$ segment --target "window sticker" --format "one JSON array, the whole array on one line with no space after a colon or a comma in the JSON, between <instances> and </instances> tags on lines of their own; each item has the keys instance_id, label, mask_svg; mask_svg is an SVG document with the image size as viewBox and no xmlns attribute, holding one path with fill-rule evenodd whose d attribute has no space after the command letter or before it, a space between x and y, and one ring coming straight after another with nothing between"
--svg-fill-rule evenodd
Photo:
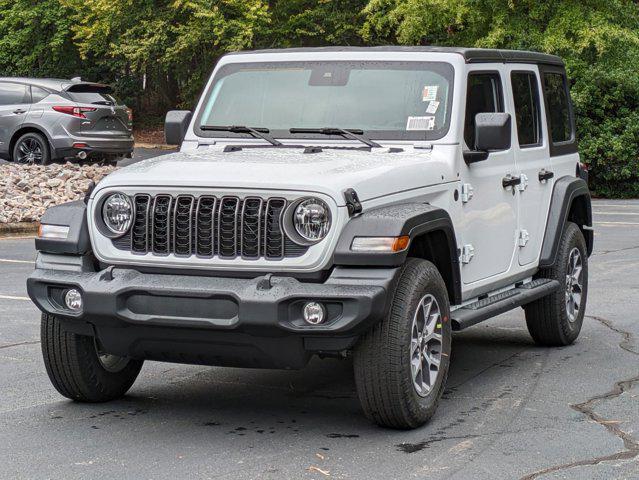
<instances>
[{"instance_id":1,"label":"window sticker","mask_svg":"<svg viewBox=\"0 0 639 480\"><path fill-rule=\"evenodd\" d=\"M427 107L426 112L428 114L432 114L434 115L437 111L440 104L440 102L438 101L432 100L434 101L430 101Z\"/></svg>"},{"instance_id":2,"label":"window sticker","mask_svg":"<svg viewBox=\"0 0 639 480\"><path fill-rule=\"evenodd\" d=\"M406 131L427 131L434 130L435 126L435 116L409 116L407 120Z\"/></svg>"},{"instance_id":3,"label":"window sticker","mask_svg":"<svg viewBox=\"0 0 639 480\"><path fill-rule=\"evenodd\" d=\"M424 86L422 93L423 101L426 102L435 101L437 97L438 87L437 85L433 86Z\"/></svg>"}]
</instances>

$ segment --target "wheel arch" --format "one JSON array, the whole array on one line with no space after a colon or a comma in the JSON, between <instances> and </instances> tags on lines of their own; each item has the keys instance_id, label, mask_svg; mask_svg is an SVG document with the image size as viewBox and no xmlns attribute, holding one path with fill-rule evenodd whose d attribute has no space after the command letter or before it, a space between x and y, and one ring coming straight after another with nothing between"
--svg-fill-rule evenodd
<instances>
[{"instance_id":1,"label":"wheel arch","mask_svg":"<svg viewBox=\"0 0 639 480\"><path fill-rule=\"evenodd\" d=\"M352 218L341 233L334 255L334 265L341 265L371 267L399 267L410 257L425 259L433 263L438 269L446 285L451 305L461 303L461 278L455 231L449 214L443 209L427 204L406 203L372 209ZM354 238L363 236L378 237L387 237L410 236L409 247L401 252L387 253L353 252L350 247Z\"/></svg>"},{"instance_id":2,"label":"wheel arch","mask_svg":"<svg viewBox=\"0 0 639 480\"><path fill-rule=\"evenodd\" d=\"M44 136L48 143L49 152L51 158L53 158L54 150L51 139L45 129L31 124L22 124L19 129L15 131L10 140L8 154L9 158L13 161L13 151L16 143L19 138L23 135L27 133L36 133Z\"/></svg>"},{"instance_id":3,"label":"wheel arch","mask_svg":"<svg viewBox=\"0 0 639 480\"><path fill-rule=\"evenodd\" d=\"M557 180L554 185L548 218L546 224L539 265L541 267L549 267L555 263L558 247L567 221L573 222L579 227L586 241L587 252L590 257L594 247L594 237L592 227L592 212L590 192L586 183L583 179L569 176L565 176Z\"/></svg>"}]
</instances>

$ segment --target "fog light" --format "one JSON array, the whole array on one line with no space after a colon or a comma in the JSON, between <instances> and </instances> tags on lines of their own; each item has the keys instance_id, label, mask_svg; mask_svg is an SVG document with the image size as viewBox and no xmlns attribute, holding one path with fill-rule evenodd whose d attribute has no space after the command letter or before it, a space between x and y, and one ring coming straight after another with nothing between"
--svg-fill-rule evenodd
<instances>
[{"instance_id":1,"label":"fog light","mask_svg":"<svg viewBox=\"0 0 639 480\"><path fill-rule=\"evenodd\" d=\"M309 302L304 305L303 312L303 317L306 322L313 325L317 325L322 323L325 319L326 313L324 306L320 303L316 302Z\"/></svg>"},{"instance_id":2,"label":"fog light","mask_svg":"<svg viewBox=\"0 0 639 480\"><path fill-rule=\"evenodd\" d=\"M82 308L82 297L80 293L77 289L70 289L65 292L64 299L67 308L74 312L79 312Z\"/></svg>"}]
</instances>

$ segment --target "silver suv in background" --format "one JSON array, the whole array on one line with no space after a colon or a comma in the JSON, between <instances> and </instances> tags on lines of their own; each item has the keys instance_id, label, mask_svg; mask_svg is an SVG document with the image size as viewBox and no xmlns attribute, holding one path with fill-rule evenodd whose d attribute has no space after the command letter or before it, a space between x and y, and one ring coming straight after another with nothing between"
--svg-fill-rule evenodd
<instances>
[{"instance_id":1,"label":"silver suv in background","mask_svg":"<svg viewBox=\"0 0 639 480\"><path fill-rule=\"evenodd\" d=\"M131 155L133 149L132 120L132 111L112 96L112 88L106 85L78 80L13 78L0 78L0 158L20 163L46 164L53 160L71 158L83 160L89 158L99 160L105 159L114 160L120 157Z\"/></svg>"}]
</instances>

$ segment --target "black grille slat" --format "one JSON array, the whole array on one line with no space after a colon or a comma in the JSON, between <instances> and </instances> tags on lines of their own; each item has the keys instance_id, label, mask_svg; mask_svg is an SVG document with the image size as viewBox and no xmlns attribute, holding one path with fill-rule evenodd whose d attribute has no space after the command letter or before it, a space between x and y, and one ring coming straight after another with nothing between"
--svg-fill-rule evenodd
<instances>
[{"instance_id":1,"label":"black grille slat","mask_svg":"<svg viewBox=\"0 0 639 480\"><path fill-rule=\"evenodd\" d=\"M265 217L265 235L264 256L268 259L281 259L284 255L284 234L282 228L282 219L284 208L287 202L283 199L273 198L267 202Z\"/></svg>"},{"instance_id":2,"label":"black grille slat","mask_svg":"<svg viewBox=\"0 0 639 480\"><path fill-rule=\"evenodd\" d=\"M214 240L215 236L214 228L215 222L215 217L216 201L215 197L205 196L199 198L196 211L195 232L195 252L198 256L207 257L212 257L215 252L215 244Z\"/></svg>"},{"instance_id":3,"label":"black grille slat","mask_svg":"<svg viewBox=\"0 0 639 480\"><path fill-rule=\"evenodd\" d=\"M232 258L237 256L238 218L240 203L239 198L235 197L223 197L220 202L220 205L217 213L218 217L218 256L223 257Z\"/></svg>"},{"instance_id":4,"label":"black grille slat","mask_svg":"<svg viewBox=\"0 0 639 480\"><path fill-rule=\"evenodd\" d=\"M261 247L261 237L262 209L263 199L251 197L244 200L241 215L241 253L242 257L255 259L260 257Z\"/></svg>"},{"instance_id":5,"label":"black grille slat","mask_svg":"<svg viewBox=\"0 0 639 480\"><path fill-rule=\"evenodd\" d=\"M240 257L247 260L267 259L272 260L298 257L308 252L308 247L298 245L285 235L282 224L284 212L288 204L284 198L262 198L253 196L241 198L235 196L217 197L209 195L196 196L183 194L179 195L159 194L136 194L131 197L134 205L134 216L131 229L125 236L112 240L113 245L119 250L130 250L133 254L173 255L181 257L193 257L231 259Z\"/></svg>"},{"instance_id":6,"label":"black grille slat","mask_svg":"<svg viewBox=\"0 0 639 480\"><path fill-rule=\"evenodd\" d=\"M171 244L170 240L171 232L171 207L174 199L168 195L157 195L153 205L151 233L151 244L153 253L166 255L170 253Z\"/></svg>"},{"instance_id":7,"label":"black grille slat","mask_svg":"<svg viewBox=\"0 0 639 480\"><path fill-rule=\"evenodd\" d=\"M147 253L149 248L148 242L149 228L149 211L151 204L151 197L148 195L142 194L134 196L134 207L135 215L130 235L131 245L131 250L135 253Z\"/></svg>"},{"instance_id":8,"label":"black grille slat","mask_svg":"<svg viewBox=\"0 0 639 480\"><path fill-rule=\"evenodd\" d=\"M192 245L192 223L194 199L190 196L178 196L175 202L175 206L173 210L173 253L182 256L190 256Z\"/></svg>"}]
</instances>

